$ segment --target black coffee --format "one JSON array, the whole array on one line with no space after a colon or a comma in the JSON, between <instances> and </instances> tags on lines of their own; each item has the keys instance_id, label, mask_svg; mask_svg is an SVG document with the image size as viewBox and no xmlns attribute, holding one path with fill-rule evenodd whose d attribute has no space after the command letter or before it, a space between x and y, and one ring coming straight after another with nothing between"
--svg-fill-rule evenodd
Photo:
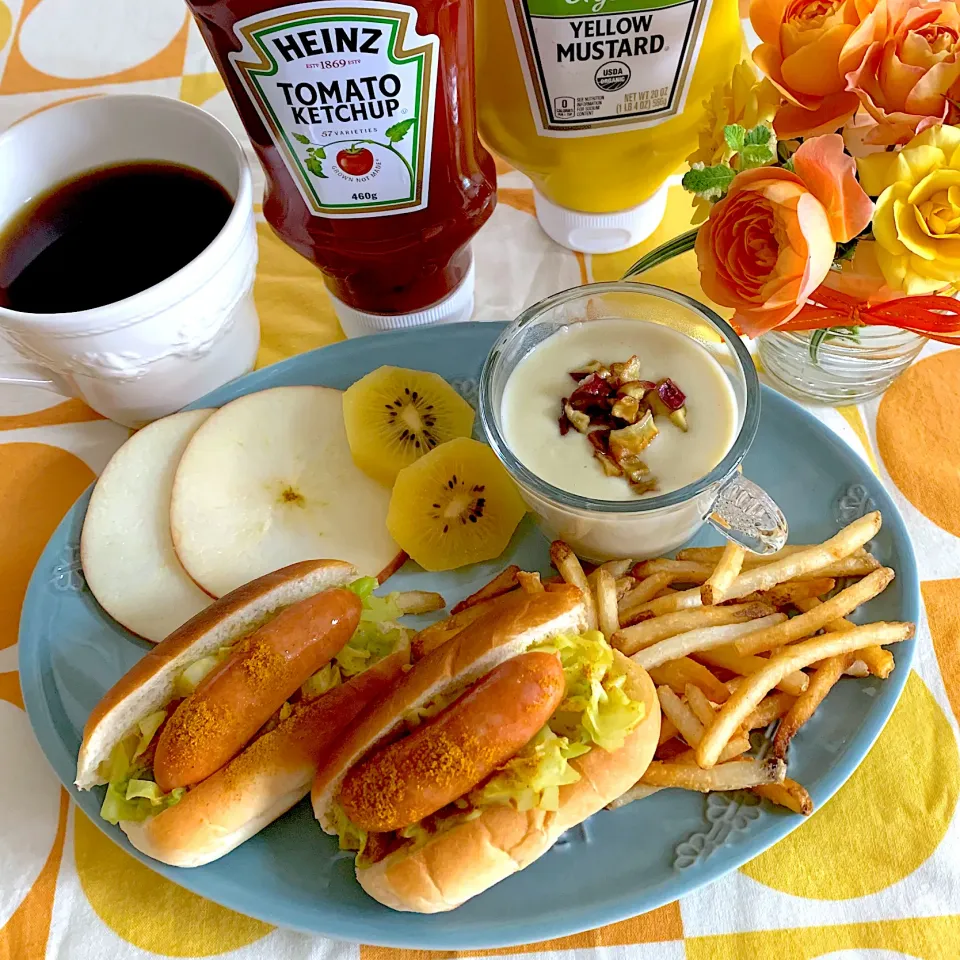
<instances>
[{"instance_id":1,"label":"black coffee","mask_svg":"<svg viewBox=\"0 0 960 960\"><path fill-rule=\"evenodd\" d=\"M207 247L223 227L234 203L222 185L196 169L163 161L136 161L95 169L58 185L34 200L0 231L0 306L31 313L75 312L116 302L156 285L189 263Z\"/></svg>"}]
</instances>

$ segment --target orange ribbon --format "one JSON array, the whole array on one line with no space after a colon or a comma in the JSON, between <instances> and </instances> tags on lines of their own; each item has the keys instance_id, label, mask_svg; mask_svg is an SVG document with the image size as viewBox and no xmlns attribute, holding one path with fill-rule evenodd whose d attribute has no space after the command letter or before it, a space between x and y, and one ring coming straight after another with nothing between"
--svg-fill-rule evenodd
<instances>
[{"instance_id":1,"label":"orange ribbon","mask_svg":"<svg viewBox=\"0 0 960 960\"><path fill-rule=\"evenodd\" d=\"M874 304L858 301L848 295L820 286L810 297L798 315L775 329L796 331L811 330L839 326L884 325L910 331L931 339L953 344L960 342L960 302L950 297L938 296L923 296L905 297Z\"/></svg>"}]
</instances>

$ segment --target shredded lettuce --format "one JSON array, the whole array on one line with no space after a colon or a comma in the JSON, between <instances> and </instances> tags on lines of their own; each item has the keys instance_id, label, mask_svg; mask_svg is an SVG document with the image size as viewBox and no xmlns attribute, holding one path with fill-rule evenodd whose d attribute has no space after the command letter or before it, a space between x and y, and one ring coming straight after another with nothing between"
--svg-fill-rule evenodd
<instances>
[{"instance_id":1,"label":"shredded lettuce","mask_svg":"<svg viewBox=\"0 0 960 960\"><path fill-rule=\"evenodd\" d=\"M158 710L148 715L139 721L137 725L140 735L139 740L133 754L133 759L139 758L146 750L166 718L166 710Z\"/></svg>"},{"instance_id":2,"label":"shredded lettuce","mask_svg":"<svg viewBox=\"0 0 960 960\"><path fill-rule=\"evenodd\" d=\"M439 695L421 706L410 711L404 715L403 719L409 729L413 730L423 722L437 715L462 695L462 690L443 695Z\"/></svg>"},{"instance_id":3,"label":"shredded lettuce","mask_svg":"<svg viewBox=\"0 0 960 960\"><path fill-rule=\"evenodd\" d=\"M599 631L588 631L580 635L561 634L539 648L557 652L561 659L566 680L566 696L549 724L554 733L575 742L596 745L608 751L620 749L629 733L644 719L645 704L631 699L624 690L626 676L615 667L613 650Z\"/></svg>"},{"instance_id":4,"label":"shredded lettuce","mask_svg":"<svg viewBox=\"0 0 960 960\"><path fill-rule=\"evenodd\" d=\"M334 820L335 829L339 838L339 847L343 850L357 851L358 855L362 855L367 845L368 832L354 825L338 802L334 803L331 809L331 813Z\"/></svg>"},{"instance_id":5,"label":"shredded lettuce","mask_svg":"<svg viewBox=\"0 0 960 960\"><path fill-rule=\"evenodd\" d=\"M559 810L559 787L578 782L581 775L569 764L570 760L588 753L591 748L586 744L574 742L555 734L548 725L543 727L532 741L484 784L471 794L470 800L477 807L514 803L518 810L525 811L537 808L550 811Z\"/></svg>"},{"instance_id":6,"label":"shredded lettuce","mask_svg":"<svg viewBox=\"0 0 960 960\"><path fill-rule=\"evenodd\" d=\"M345 680L362 672L401 647L407 640L409 631L393 622L402 612L397 605L393 593L384 598L375 596L371 593L378 585L376 578L366 577L354 581L347 588L361 598L363 607L359 626L351 639L329 664L312 676L301 688L304 697L315 697L327 692Z\"/></svg>"},{"instance_id":7,"label":"shredded lettuce","mask_svg":"<svg viewBox=\"0 0 960 960\"><path fill-rule=\"evenodd\" d=\"M225 658L219 654L202 657L193 662L179 674L174 682L175 693L179 697L186 697L193 693L205 677Z\"/></svg>"},{"instance_id":8,"label":"shredded lettuce","mask_svg":"<svg viewBox=\"0 0 960 960\"><path fill-rule=\"evenodd\" d=\"M100 814L108 822L115 824L122 820L141 821L179 802L186 792L183 788L177 788L165 795L153 780L147 779L148 771L140 764L136 764L137 735L135 734L119 742L114 748L109 761L110 777Z\"/></svg>"}]
</instances>

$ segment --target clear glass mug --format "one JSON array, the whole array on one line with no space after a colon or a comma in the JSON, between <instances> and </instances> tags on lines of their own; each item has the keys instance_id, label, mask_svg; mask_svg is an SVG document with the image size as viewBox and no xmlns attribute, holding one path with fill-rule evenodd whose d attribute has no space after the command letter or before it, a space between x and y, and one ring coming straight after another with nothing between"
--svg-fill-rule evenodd
<instances>
[{"instance_id":1,"label":"clear glass mug","mask_svg":"<svg viewBox=\"0 0 960 960\"><path fill-rule=\"evenodd\" d=\"M758 554L779 550L786 542L788 527L780 508L763 490L743 476L739 467L754 439L759 425L761 394L757 374L748 351L734 330L710 309L682 294L650 284L619 281L592 284L562 291L525 310L497 339L483 367L479 392L479 416L490 445L512 477L547 537L566 540L585 560L600 561L621 557L650 558L675 549L691 538L705 522L713 525L723 536ZM718 361L729 379L737 402L737 435L727 454L711 472L691 484L663 495L630 501L604 501L581 496L549 484L531 472L510 449L502 429L502 404L505 385L520 359L543 340L569 324L606 318L636 318L667 325L698 341Z\"/></svg>"}]
</instances>

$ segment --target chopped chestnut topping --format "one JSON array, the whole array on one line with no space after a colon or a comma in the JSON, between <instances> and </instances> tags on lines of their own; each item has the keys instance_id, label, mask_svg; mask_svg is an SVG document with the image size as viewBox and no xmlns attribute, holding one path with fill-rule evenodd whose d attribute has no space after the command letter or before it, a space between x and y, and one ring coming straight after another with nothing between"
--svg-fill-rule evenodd
<instances>
[{"instance_id":1,"label":"chopped chestnut topping","mask_svg":"<svg viewBox=\"0 0 960 960\"><path fill-rule=\"evenodd\" d=\"M610 450L613 457L618 463L626 458L639 455L656 437L659 432L655 424L652 413L648 410L642 418L635 423L610 433Z\"/></svg>"},{"instance_id":2,"label":"chopped chestnut topping","mask_svg":"<svg viewBox=\"0 0 960 960\"><path fill-rule=\"evenodd\" d=\"M573 407L572 402L568 401L563 408L568 422L580 433L587 434L590 424L590 417L585 413Z\"/></svg>"},{"instance_id":3,"label":"chopped chestnut topping","mask_svg":"<svg viewBox=\"0 0 960 960\"><path fill-rule=\"evenodd\" d=\"M633 424L639 419L640 413L640 400L634 397L628 396L620 396L615 402L611 410L612 417L623 420L628 424Z\"/></svg>"},{"instance_id":4,"label":"chopped chestnut topping","mask_svg":"<svg viewBox=\"0 0 960 960\"><path fill-rule=\"evenodd\" d=\"M580 370L570 372L570 376L575 382L579 382L591 374L595 373L606 380L610 375L610 371L607 366L596 360L592 360Z\"/></svg>"},{"instance_id":5,"label":"chopped chestnut topping","mask_svg":"<svg viewBox=\"0 0 960 960\"><path fill-rule=\"evenodd\" d=\"M640 362L638 356L632 355L629 360L623 363L618 362L610 365L610 380L615 386L619 386L625 383L638 380L640 375Z\"/></svg>"},{"instance_id":6,"label":"chopped chestnut topping","mask_svg":"<svg viewBox=\"0 0 960 960\"><path fill-rule=\"evenodd\" d=\"M589 440L595 457L607 476L622 476L639 495L658 490L658 481L640 455L660 434L654 418L664 416L681 430L687 431L685 395L669 377L656 382L642 379L640 359L635 355L624 362L616 362L606 365L595 359L580 369L568 373L577 386L569 396L561 399L560 432L564 437L572 427Z\"/></svg>"}]
</instances>

